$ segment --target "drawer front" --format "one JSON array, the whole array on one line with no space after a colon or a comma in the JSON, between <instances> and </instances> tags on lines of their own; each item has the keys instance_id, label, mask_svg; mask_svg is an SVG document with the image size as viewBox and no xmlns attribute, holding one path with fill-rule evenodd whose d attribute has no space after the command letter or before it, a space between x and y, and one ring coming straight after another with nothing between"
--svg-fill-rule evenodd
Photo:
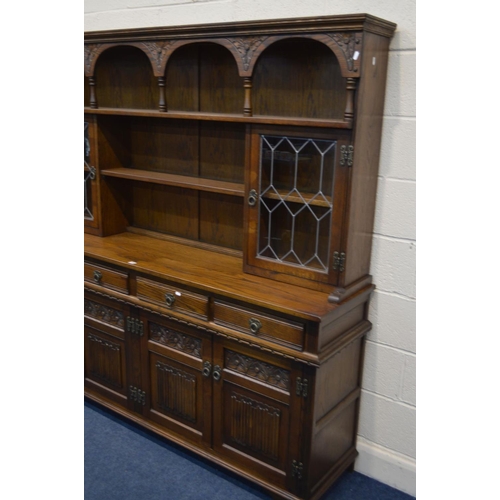
<instances>
[{"instance_id":1,"label":"drawer front","mask_svg":"<svg viewBox=\"0 0 500 500\"><path fill-rule=\"evenodd\" d=\"M218 301L214 302L214 322L219 325L233 328L239 331L278 343L296 349L302 349L304 340L304 325L287 321L283 319L241 308Z\"/></svg>"},{"instance_id":2,"label":"drawer front","mask_svg":"<svg viewBox=\"0 0 500 500\"><path fill-rule=\"evenodd\" d=\"M95 283L107 288L127 294L129 293L128 284L128 273L118 271L98 265L93 263L85 262L84 267L84 280L90 282Z\"/></svg>"},{"instance_id":3,"label":"drawer front","mask_svg":"<svg viewBox=\"0 0 500 500\"><path fill-rule=\"evenodd\" d=\"M137 277L137 297L143 300L167 307L170 310L206 320L208 312L208 297L189 292L177 287L167 285L160 283L141 277Z\"/></svg>"}]
</instances>

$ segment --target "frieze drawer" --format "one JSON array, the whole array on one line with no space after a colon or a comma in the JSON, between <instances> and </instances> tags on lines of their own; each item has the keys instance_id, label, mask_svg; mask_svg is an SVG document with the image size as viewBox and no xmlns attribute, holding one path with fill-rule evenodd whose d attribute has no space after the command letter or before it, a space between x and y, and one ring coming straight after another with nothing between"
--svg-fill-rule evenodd
<instances>
[{"instance_id":1,"label":"frieze drawer","mask_svg":"<svg viewBox=\"0 0 500 500\"><path fill-rule=\"evenodd\" d=\"M166 307L170 310L206 320L208 311L208 297L184 290L178 287L171 286L160 283L141 277L137 277L137 298Z\"/></svg>"},{"instance_id":2,"label":"frieze drawer","mask_svg":"<svg viewBox=\"0 0 500 500\"><path fill-rule=\"evenodd\" d=\"M128 284L128 275L127 273L108 268L88 262L84 262L84 277L85 281L94 283L113 290L127 294L129 293Z\"/></svg>"},{"instance_id":3,"label":"frieze drawer","mask_svg":"<svg viewBox=\"0 0 500 500\"><path fill-rule=\"evenodd\" d=\"M267 339L295 349L302 349L304 340L304 325L299 323L295 323L276 317L241 308L216 300L214 303L214 322L218 325L233 328L239 331L265 339Z\"/></svg>"}]
</instances>

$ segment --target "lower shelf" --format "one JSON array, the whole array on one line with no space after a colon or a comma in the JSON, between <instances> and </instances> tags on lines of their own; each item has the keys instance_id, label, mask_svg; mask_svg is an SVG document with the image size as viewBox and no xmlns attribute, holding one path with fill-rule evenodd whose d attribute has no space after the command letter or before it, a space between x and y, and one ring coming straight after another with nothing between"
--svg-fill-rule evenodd
<instances>
[{"instance_id":1,"label":"lower shelf","mask_svg":"<svg viewBox=\"0 0 500 500\"><path fill-rule=\"evenodd\" d=\"M237 196L244 197L244 188L243 184L215 180L198 177L193 177L138 169L128 168L115 168L111 169L102 170L101 174L108 177L115 177L119 178L166 185L185 188Z\"/></svg>"}]
</instances>

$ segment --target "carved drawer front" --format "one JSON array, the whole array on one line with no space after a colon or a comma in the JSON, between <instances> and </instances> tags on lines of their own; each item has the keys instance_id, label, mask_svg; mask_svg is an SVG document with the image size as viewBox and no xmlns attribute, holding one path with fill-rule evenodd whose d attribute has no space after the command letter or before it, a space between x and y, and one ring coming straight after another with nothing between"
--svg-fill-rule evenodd
<instances>
[{"instance_id":1,"label":"carved drawer front","mask_svg":"<svg viewBox=\"0 0 500 500\"><path fill-rule=\"evenodd\" d=\"M214 322L219 325L236 329L242 332L275 342L296 349L302 349L304 338L304 325L287 321L283 319L241 308L218 301L214 302Z\"/></svg>"},{"instance_id":2,"label":"carved drawer front","mask_svg":"<svg viewBox=\"0 0 500 500\"><path fill-rule=\"evenodd\" d=\"M107 288L120 292L128 294L128 277L127 273L118 271L88 262L85 262L84 267L84 277L85 281L95 283Z\"/></svg>"},{"instance_id":3,"label":"carved drawer front","mask_svg":"<svg viewBox=\"0 0 500 500\"><path fill-rule=\"evenodd\" d=\"M137 297L143 300L167 307L168 309L206 320L208 309L208 297L189 292L177 287L170 286L137 276Z\"/></svg>"},{"instance_id":4,"label":"carved drawer front","mask_svg":"<svg viewBox=\"0 0 500 500\"><path fill-rule=\"evenodd\" d=\"M84 317L93 320L103 323L111 328L119 330L123 332L125 329L125 316L122 310L118 308L84 297Z\"/></svg>"},{"instance_id":5,"label":"carved drawer front","mask_svg":"<svg viewBox=\"0 0 500 500\"><path fill-rule=\"evenodd\" d=\"M224 349L224 368L236 373L278 389L290 393L291 377L289 370L282 368L230 349Z\"/></svg>"}]
</instances>

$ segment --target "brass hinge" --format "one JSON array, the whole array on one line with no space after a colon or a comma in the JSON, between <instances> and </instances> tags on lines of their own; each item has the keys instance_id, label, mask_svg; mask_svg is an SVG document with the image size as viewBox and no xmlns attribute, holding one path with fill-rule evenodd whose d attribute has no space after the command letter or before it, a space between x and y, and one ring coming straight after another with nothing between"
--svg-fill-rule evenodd
<instances>
[{"instance_id":1,"label":"brass hinge","mask_svg":"<svg viewBox=\"0 0 500 500\"><path fill-rule=\"evenodd\" d=\"M338 253L340 252L335 251L333 255L333 264L332 268L336 271L343 272L345 268L345 262L346 254L343 252Z\"/></svg>"},{"instance_id":2,"label":"brass hinge","mask_svg":"<svg viewBox=\"0 0 500 500\"><path fill-rule=\"evenodd\" d=\"M143 322L136 318L135 318L128 316L126 319L126 330L131 333L141 336L143 336L144 331Z\"/></svg>"},{"instance_id":3,"label":"brass hinge","mask_svg":"<svg viewBox=\"0 0 500 500\"><path fill-rule=\"evenodd\" d=\"M301 478L302 480L303 464L300 462L296 462L298 461L294 460L292 462L292 477L295 477L300 480Z\"/></svg>"},{"instance_id":4,"label":"brass hinge","mask_svg":"<svg viewBox=\"0 0 500 500\"><path fill-rule=\"evenodd\" d=\"M354 149L352 145L347 146L343 145L342 145L340 149L340 165L342 166L346 165L350 167L353 165L353 153Z\"/></svg>"},{"instance_id":5,"label":"brass hinge","mask_svg":"<svg viewBox=\"0 0 500 500\"><path fill-rule=\"evenodd\" d=\"M130 386L129 391L130 395L129 396L130 399L143 405L143 407L146 403L146 395L145 391L143 391L134 386Z\"/></svg>"},{"instance_id":6,"label":"brass hinge","mask_svg":"<svg viewBox=\"0 0 500 500\"><path fill-rule=\"evenodd\" d=\"M297 379L296 388L296 392L297 396L300 396L306 398L308 394L308 380L306 379L301 379L299 376Z\"/></svg>"}]
</instances>

